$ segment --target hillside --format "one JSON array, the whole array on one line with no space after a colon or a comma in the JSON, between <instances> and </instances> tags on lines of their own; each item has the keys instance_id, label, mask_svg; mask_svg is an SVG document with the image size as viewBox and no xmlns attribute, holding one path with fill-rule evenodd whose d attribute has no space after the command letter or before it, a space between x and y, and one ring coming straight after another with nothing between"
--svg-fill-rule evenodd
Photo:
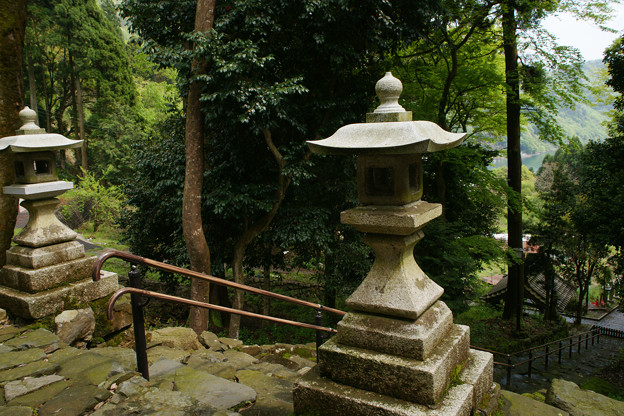
<instances>
[{"instance_id":1,"label":"hillside","mask_svg":"<svg viewBox=\"0 0 624 416\"><path fill-rule=\"evenodd\" d=\"M600 141L606 137L607 133L605 123L609 118L608 114L612 107L603 103L610 100L606 97L607 93L604 89L601 95L597 97L588 89L588 103L578 103L574 109L562 108L557 118L568 137L578 136L584 144L591 140ZM521 151L526 154L535 154L555 150L556 146L540 140L536 128L531 125L526 125L522 132ZM599 60L585 62L583 69L589 80L589 84L595 86L604 86L605 68L603 63Z\"/></svg>"}]
</instances>

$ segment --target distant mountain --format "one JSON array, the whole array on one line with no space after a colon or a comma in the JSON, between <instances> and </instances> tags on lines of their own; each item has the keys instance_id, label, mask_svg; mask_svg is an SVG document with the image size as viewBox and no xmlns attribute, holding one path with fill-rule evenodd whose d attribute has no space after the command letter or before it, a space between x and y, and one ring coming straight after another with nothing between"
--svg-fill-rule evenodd
<instances>
[{"instance_id":1,"label":"distant mountain","mask_svg":"<svg viewBox=\"0 0 624 416\"><path fill-rule=\"evenodd\" d=\"M574 109L562 108L559 113L557 119L568 137L578 136L583 144L591 140L598 141L604 140L608 134L605 124L610 118L608 114L612 108L612 104L603 104L611 101L608 96L608 90L604 89L597 98L591 91L587 91L589 103L578 103ZM535 154L555 150L556 146L540 140L535 126L530 125L523 129L521 139L521 151L526 154ZM606 70L604 64L599 60L585 62L583 69L589 80L590 85L604 87L604 81L606 77Z\"/></svg>"}]
</instances>

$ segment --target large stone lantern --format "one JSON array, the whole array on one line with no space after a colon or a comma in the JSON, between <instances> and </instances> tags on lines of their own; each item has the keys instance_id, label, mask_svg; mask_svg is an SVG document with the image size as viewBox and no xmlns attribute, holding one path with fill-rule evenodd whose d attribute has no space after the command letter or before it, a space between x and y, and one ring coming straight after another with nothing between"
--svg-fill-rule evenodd
<instances>
[{"instance_id":1,"label":"large stone lantern","mask_svg":"<svg viewBox=\"0 0 624 416\"><path fill-rule=\"evenodd\" d=\"M35 319L62 311L67 300L85 302L105 296L117 289L117 275L108 272L104 283L94 282L88 277L95 257L85 257L83 245L76 241L77 233L59 221L54 212L60 201L56 197L73 188L73 183L58 180L58 176L54 151L79 147L83 144L81 140L71 140L59 134L47 133L35 124L36 112L26 107L19 114L23 124L16 135L0 139L0 151L10 151L14 152L16 184L3 187L3 193L23 199L21 205L29 211L29 221L21 232L12 239L17 245L9 249L6 254L7 263L0 271L0 306L15 315L27 319Z\"/></svg>"},{"instance_id":2,"label":"large stone lantern","mask_svg":"<svg viewBox=\"0 0 624 416\"><path fill-rule=\"evenodd\" d=\"M365 234L363 241L374 249L375 261L368 275L346 302L351 310L338 325L338 334L319 348L319 365L296 384L294 392L295 410L297 414L319 413L325 415L470 415L492 386L492 355L469 349L469 328L453 324L451 310L439 299L444 291L418 267L413 256L414 245L424 237L422 227L442 214L442 206L421 200L423 193L422 154L455 147L463 141L464 135L445 131L435 124L427 121L412 121L411 112L405 111L398 103L403 84L388 72L375 87L382 104L372 113L367 114L367 122L344 126L328 139L307 142L313 152L332 155L357 155L358 196L362 206L341 212L341 222L353 226Z\"/></svg>"}]
</instances>

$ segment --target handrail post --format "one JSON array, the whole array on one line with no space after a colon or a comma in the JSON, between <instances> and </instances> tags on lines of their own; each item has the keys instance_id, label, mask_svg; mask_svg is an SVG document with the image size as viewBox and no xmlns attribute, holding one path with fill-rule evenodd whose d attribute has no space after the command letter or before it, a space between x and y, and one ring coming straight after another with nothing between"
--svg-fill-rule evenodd
<instances>
[{"instance_id":1,"label":"handrail post","mask_svg":"<svg viewBox=\"0 0 624 416\"><path fill-rule=\"evenodd\" d=\"M585 346L586 350L588 350L589 338L589 333L586 333L585 336Z\"/></svg>"},{"instance_id":2,"label":"handrail post","mask_svg":"<svg viewBox=\"0 0 624 416\"><path fill-rule=\"evenodd\" d=\"M558 364L561 364L562 350L562 341L560 338L558 348Z\"/></svg>"},{"instance_id":3,"label":"handrail post","mask_svg":"<svg viewBox=\"0 0 624 416\"><path fill-rule=\"evenodd\" d=\"M512 368L511 361L511 357L508 353L507 355L507 374L506 385L509 386L511 382L511 374Z\"/></svg>"},{"instance_id":4,"label":"handrail post","mask_svg":"<svg viewBox=\"0 0 624 416\"><path fill-rule=\"evenodd\" d=\"M592 328L591 333L592 334L591 339L592 347L594 344L594 339L596 335L596 329L594 328Z\"/></svg>"},{"instance_id":5,"label":"handrail post","mask_svg":"<svg viewBox=\"0 0 624 416\"><path fill-rule=\"evenodd\" d=\"M316 360L318 365L319 355L319 347L321 346L323 339L323 337L320 330L316 329ZM316 313L315 320L317 326L321 326L322 324L322 312L319 308Z\"/></svg>"},{"instance_id":6,"label":"handrail post","mask_svg":"<svg viewBox=\"0 0 624 416\"><path fill-rule=\"evenodd\" d=\"M580 353L581 352L582 344L582 335L579 335L578 348L577 353Z\"/></svg>"},{"instance_id":7,"label":"handrail post","mask_svg":"<svg viewBox=\"0 0 624 416\"><path fill-rule=\"evenodd\" d=\"M548 370L548 366L549 352L549 345L546 345L545 350L545 370Z\"/></svg>"},{"instance_id":8,"label":"handrail post","mask_svg":"<svg viewBox=\"0 0 624 416\"><path fill-rule=\"evenodd\" d=\"M531 378L532 366L533 357L532 350L529 350L529 354L528 369L528 377Z\"/></svg>"},{"instance_id":9,"label":"handrail post","mask_svg":"<svg viewBox=\"0 0 624 416\"><path fill-rule=\"evenodd\" d=\"M139 294L131 293L131 303L133 322L136 355L138 371L142 374L143 378L149 381L149 371L147 355L146 341L142 298ZM128 274L130 286L134 288L141 289L141 274L135 264L131 264L131 269Z\"/></svg>"}]
</instances>

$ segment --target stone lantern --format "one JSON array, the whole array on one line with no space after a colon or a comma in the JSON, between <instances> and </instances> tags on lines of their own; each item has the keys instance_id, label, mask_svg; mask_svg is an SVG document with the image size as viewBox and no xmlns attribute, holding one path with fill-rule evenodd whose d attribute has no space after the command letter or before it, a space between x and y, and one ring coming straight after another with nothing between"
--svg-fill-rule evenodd
<instances>
[{"instance_id":1,"label":"stone lantern","mask_svg":"<svg viewBox=\"0 0 624 416\"><path fill-rule=\"evenodd\" d=\"M469 327L453 324L452 313L440 298L444 291L419 268L413 257L413 247L424 235L421 228L442 214L442 206L421 200L423 193L422 154L454 147L463 142L464 134L446 132L434 123L423 121L412 121L412 114L398 104L402 83L388 72L375 86L381 105L372 113L367 114L366 123L346 125L327 139L307 142L312 152L333 155L357 155L358 196L362 205L341 213L341 222L352 226L365 234L363 241L374 249L375 261L368 275L346 302L350 310L339 324L337 335L319 348L319 365L298 382L294 391L295 413L317 412L324 415L471 415L492 387L493 362L492 355L469 349Z\"/></svg>"},{"instance_id":2,"label":"stone lantern","mask_svg":"<svg viewBox=\"0 0 624 416\"><path fill-rule=\"evenodd\" d=\"M83 245L76 241L77 233L59 221L55 214L55 208L61 202L56 197L73 188L73 183L59 180L54 151L79 147L83 144L81 140L71 140L59 134L47 133L35 124L36 113L26 106L19 114L23 124L16 135L0 139L0 151L10 151L14 153L15 184L3 187L3 193L23 199L22 206L29 211L29 221L21 232L12 239L17 245L9 249L6 254L7 263L0 271L0 306L17 316L27 319L35 319L62 311L66 301L73 297L75 301L84 302L105 296L113 292L118 287L116 274L108 273L104 283L94 282L88 277L95 257L85 257Z\"/></svg>"}]
</instances>

